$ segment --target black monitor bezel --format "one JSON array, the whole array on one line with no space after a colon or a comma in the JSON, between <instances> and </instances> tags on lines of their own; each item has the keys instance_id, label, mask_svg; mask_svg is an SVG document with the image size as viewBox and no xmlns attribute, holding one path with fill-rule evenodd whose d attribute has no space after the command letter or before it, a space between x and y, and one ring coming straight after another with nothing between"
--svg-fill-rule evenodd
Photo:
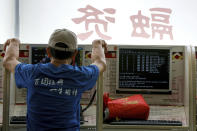
<instances>
[{"instance_id":1,"label":"black monitor bezel","mask_svg":"<svg viewBox=\"0 0 197 131\"><path fill-rule=\"evenodd\" d=\"M171 47L161 46L143 46L145 45L136 46L120 45L122 46L118 46L117 51L117 57L116 68L117 66L116 71L116 94L171 94L172 86L171 88L172 79L172 75L171 77L172 73L172 49ZM119 88L119 50L123 48L126 49L168 49L170 53L169 59L170 57L169 66L169 88L167 89L137 89Z\"/></svg>"}]
</instances>

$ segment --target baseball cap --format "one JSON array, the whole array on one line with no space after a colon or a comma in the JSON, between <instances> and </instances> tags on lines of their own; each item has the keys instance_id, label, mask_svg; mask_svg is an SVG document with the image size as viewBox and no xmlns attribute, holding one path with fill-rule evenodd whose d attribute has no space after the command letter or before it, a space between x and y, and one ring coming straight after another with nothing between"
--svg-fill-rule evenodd
<instances>
[{"instance_id":1,"label":"baseball cap","mask_svg":"<svg viewBox=\"0 0 197 131\"><path fill-rule=\"evenodd\" d=\"M77 37L75 33L67 29L56 29L51 35L49 40L48 45L53 48L60 51L69 51L73 52L74 51L77 49ZM67 48L56 46L57 43L62 43L68 46L68 48Z\"/></svg>"}]
</instances>

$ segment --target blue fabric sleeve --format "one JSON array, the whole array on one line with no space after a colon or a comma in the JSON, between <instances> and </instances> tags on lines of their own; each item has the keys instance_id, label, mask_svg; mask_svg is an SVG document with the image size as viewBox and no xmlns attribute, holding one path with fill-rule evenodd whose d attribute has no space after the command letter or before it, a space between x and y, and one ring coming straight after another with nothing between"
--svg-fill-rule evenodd
<instances>
[{"instance_id":1,"label":"blue fabric sleeve","mask_svg":"<svg viewBox=\"0 0 197 131\"><path fill-rule=\"evenodd\" d=\"M89 90L94 87L98 78L99 74L99 70L97 66L95 65L90 65L88 66L83 67L86 69L83 69L87 71L85 71L86 73L86 79L85 80L83 79L82 85L84 85L82 92L83 91Z\"/></svg>"},{"instance_id":2,"label":"blue fabric sleeve","mask_svg":"<svg viewBox=\"0 0 197 131\"><path fill-rule=\"evenodd\" d=\"M27 88L30 83L30 79L32 76L33 71L34 67L33 69L34 66L31 64L27 64L22 63L18 64L15 68L15 82L17 87L20 88Z\"/></svg>"}]
</instances>

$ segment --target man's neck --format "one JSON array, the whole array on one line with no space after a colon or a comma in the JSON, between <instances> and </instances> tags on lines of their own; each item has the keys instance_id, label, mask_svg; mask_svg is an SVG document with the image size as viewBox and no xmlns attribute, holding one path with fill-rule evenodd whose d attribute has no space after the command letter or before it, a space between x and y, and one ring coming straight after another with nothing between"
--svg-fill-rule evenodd
<instances>
[{"instance_id":1,"label":"man's neck","mask_svg":"<svg viewBox=\"0 0 197 131\"><path fill-rule=\"evenodd\" d=\"M57 59L51 58L51 63L57 67L63 64L71 64L72 60L70 59L61 60Z\"/></svg>"}]
</instances>

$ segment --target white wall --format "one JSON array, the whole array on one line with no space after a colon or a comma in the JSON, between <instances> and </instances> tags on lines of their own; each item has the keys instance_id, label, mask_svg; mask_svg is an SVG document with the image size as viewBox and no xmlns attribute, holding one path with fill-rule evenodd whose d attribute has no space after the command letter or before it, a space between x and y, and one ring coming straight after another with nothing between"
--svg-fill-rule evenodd
<instances>
[{"instance_id":1,"label":"white wall","mask_svg":"<svg viewBox=\"0 0 197 131\"><path fill-rule=\"evenodd\" d=\"M78 11L79 8L84 8L88 5L90 5L101 11L105 8L112 8L116 9L116 13L112 15L115 19L115 23L108 23L108 30L105 34L113 38L107 42L110 44L186 44L197 43L197 7L196 9L197 1L195 0L82 0L84 1L78 0L20 0L20 38L22 42L33 43L47 43L50 35L54 29L59 28L67 28L72 30L78 34L86 32L84 23L76 24L71 20L74 18L78 18L83 16L84 14ZM174 37L172 41L167 34L162 41L158 35L154 38L130 37L133 30L132 24L129 18L132 15L137 15L139 9L143 13L141 14L151 18L150 8L157 8L155 7L164 8L169 8L173 11L170 15L170 21L169 25L173 26L172 32ZM100 38L97 33L94 32L88 39L84 40L79 40L79 44L91 43L92 40L96 38ZM145 30L151 35L151 27ZM94 26L92 23L88 28L94 30ZM100 27L101 31L104 33L102 25Z\"/></svg>"},{"instance_id":2,"label":"white wall","mask_svg":"<svg viewBox=\"0 0 197 131\"><path fill-rule=\"evenodd\" d=\"M0 15L1 19L0 20L0 42L1 44L5 42L8 38L13 37L14 37L14 22L15 24L14 20L15 10L14 0L0 0L0 10L1 8Z\"/></svg>"}]
</instances>

